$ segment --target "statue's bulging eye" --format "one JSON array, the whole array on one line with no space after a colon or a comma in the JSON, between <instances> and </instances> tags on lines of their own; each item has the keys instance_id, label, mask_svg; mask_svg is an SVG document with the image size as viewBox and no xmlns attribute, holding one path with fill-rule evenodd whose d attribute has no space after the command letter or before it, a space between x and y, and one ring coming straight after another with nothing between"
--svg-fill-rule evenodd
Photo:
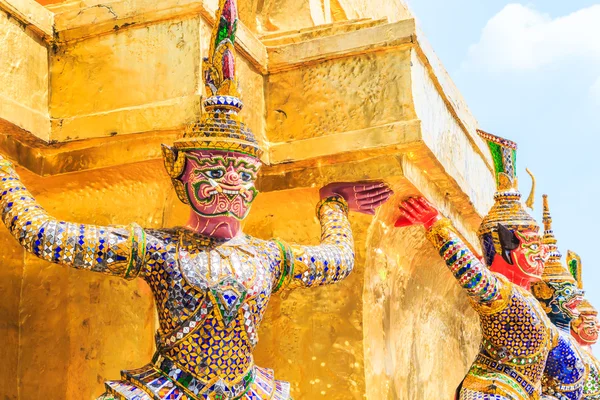
<instances>
[{"instance_id":1,"label":"statue's bulging eye","mask_svg":"<svg viewBox=\"0 0 600 400\"><path fill-rule=\"evenodd\" d=\"M531 246L530 244L530 249L535 251L539 250L539 247L541 247L537 244L532 244Z\"/></svg>"},{"instance_id":2,"label":"statue's bulging eye","mask_svg":"<svg viewBox=\"0 0 600 400\"><path fill-rule=\"evenodd\" d=\"M250 173L242 171L241 173L240 171L240 177L242 181L247 182L251 181L253 177L252 176Z\"/></svg>"},{"instance_id":3,"label":"statue's bulging eye","mask_svg":"<svg viewBox=\"0 0 600 400\"><path fill-rule=\"evenodd\" d=\"M225 173L223 170L217 169L215 170L209 170L204 172L207 177L214 179L219 179L223 177Z\"/></svg>"}]
</instances>

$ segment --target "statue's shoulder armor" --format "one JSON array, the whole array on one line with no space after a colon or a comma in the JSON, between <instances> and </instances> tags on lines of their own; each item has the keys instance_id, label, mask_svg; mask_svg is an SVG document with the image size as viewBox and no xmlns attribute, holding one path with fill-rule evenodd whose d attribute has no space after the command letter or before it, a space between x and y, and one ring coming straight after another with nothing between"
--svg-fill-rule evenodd
<instances>
[{"instance_id":1,"label":"statue's shoulder armor","mask_svg":"<svg viewBox=\"0 0 600 400\"><path fill-rule=\"evenodd\" d=\"M146 235L149 240L155 239L154 240L167 243L172 242L177 242L177 241L182 230L182 228L162 228L160 229L145 229Z\"/></svg>"},{"instance_id":2,"label":"statue's shoulder armor","mask_svg":"<svg viewBox=\"0 0 600 400\"><path fill-rule=\"evenodd\" d=\"M278 243L284 243L275 239L266 240L246 235L246 238L249 246L254 248L258 253L263 255L270 259L274 257L278 258L281 252L280 245L279 247Z\"/></svg>"},{"instance_id":3,"label":"statue's shoulder armor","mask_svg":"<svg viewBox=\"0 0 600 400\"><path fill-rule=\"evenodd\" d=\"M480 317L484 348L494 358L498 352L506 353L503 358L510 359L509 363L514 359L527 364L534 364L545 358L552 345L552 333L550 328L551 324L537 300L526 290L508 281L505 277L501 277L503 281L502 299L498 300L500 302L493 313L480 313Z\"/></svg>"}]
</instances>

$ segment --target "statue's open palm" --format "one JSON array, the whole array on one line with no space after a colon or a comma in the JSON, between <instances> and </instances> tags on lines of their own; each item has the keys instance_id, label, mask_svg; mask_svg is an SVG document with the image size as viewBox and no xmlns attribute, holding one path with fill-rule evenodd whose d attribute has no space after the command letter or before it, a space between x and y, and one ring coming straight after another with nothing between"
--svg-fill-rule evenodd
<instances>
[{"instance_id":1,"label":"statue's open palm","mask_svg":"<svg viewBox=\"0 0 600 400\"><path fill-rule=\"evenodd\" d=\"M440 219L440 215L438 211L428 200L423 197L417 197L415 198L411 198L402 202L399 207L402 213L402 214L398 219L395 224L396 227L402 227L422 224L428 230L436 221Z\"/></svg>"},{"instance_id":2,"label":"statue's open palm","mask_svg":"<svg viewBox=\"0 0 600 400\"><path fill-rule=\"evenodd\" d=\"M320 191L321 198L325 198L334 195L342 196L348 204L350 210L361 213L371 215L375 214L376 209L387 201L393 192L385 182L381 181L364 181L360 182L336 182L323 187Z\"/></svg>"}]
</instances>

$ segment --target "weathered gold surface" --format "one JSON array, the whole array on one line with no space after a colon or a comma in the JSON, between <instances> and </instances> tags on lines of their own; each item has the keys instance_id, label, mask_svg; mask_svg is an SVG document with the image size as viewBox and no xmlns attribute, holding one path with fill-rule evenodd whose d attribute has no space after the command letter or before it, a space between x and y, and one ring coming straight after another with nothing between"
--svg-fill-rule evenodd
<instances>
[{"instance_id":1,"label":"weathered gold surface","mask_svg":"<svg viewBox=\"0 0 600 400\"><path fill-rule=\"evenodd\" d=\"M363 399L364 387L362 340L362 302L361 298L364 256L364 238L371 218L360 215L351 215L351 222L357 242L357 264L351 276L337 285L309 290L297 290L291 293L272 298L260 332L261 338L256 354L257 363L275 369L277 376L291 382L294 398L307 399L323 397L334 399ZM259 196L246 226L247 231L261 237L279 237L287 241L314 244L318 243L319 227L313 211L318 198L317 189L298 189L284 192L264 193Z\"/></svg>"},{"instance_id":2,"label":"weathered gold surface","mask_svg":"<svg viewBox=\"0 0 600 400\"><path fill-rule=\"evenodd\" d=\"M48 87L49 83L48 60L48 51L41 39L19 21L6 13L0 2L0 66L0 82L10 82L10 84L0 84L0 118L9 119L14 123L30 131L34 132L43 139L49 140L48 104Z\"/></svg>"},{"instance_id":3,"label":"weathered gold surface","mask_svg":"<svg viewBox=\"0 0 600 400\"><path fill-rule=\"evenodd\" d=\"M90 399L100 393L103 379L118 378L120 369L142 366L153 352L154 310L149 288L140 280L129 282L48 264L17 250L6 229L2 226L0 236L8 251L14 258L2 270L3 295L14 294L2 302L2 322L8 326L8 338L18 339L11 345L2 345L2 358L9 362L1 368L13 367L0 376L2 394L16 392L13 388L18 384L19 396L7 398L24 399ZM137 221L146 226L161 226L166 191L170 189L170 183L162 174L159 179L150 177L147 172L163 168L158 162L150 162L127 168L116 168L82 174L72 174L47 178L39 178L23 170L19 171L25 183L50 213L65 220L100 224L117 224ZM10 363L16 355L19 361L18 366Z\"/></svg>"},{"instance_id":4,"label":"weathered gold surface","mask_svg":"<svg viewBox=\"0 0 600 400\"><path fill-rule=\"evenodd\" d=\"M319 228L314 215L318 187L332 181L378 178L388 180L398 194L373 221L367 216L351 215L357 243L357 268L347 280L333 287L294 292L286 298L273 298L262 327L256 362L275 369L278 378L291 380L295 398L370 399L403 399L448 398L470 363L478 338L476 323L451 276L418 229L396 230L390 228L398 200L408 195L424 194L432 200L472 245L477 246L474 232L491 203L494 186L487 152L475 132L477 123L400 1L332 0L328 1L240 0L238 71L244 105L243 116L267 151L258 197L246 225L246 232L263 238L278 237L291 242L316 243ZM35 174L20 170L26 184L51 213L64 219L92 223L138 223L147 227L176 225L185 222L188 210L178 202L161 162L159 142L171 143L181 127L197 117L202 94L200 64L208 39L216 0L152 1L92 1L52 4L55 44L36 29L26 28L0 15L0 33L9 32L11 55L0 60L0 79L16 83L0 89L0 150ZM0 392L10 399L90 399L101 392L103 378L117 378L120 369L142 366L150 358L154 325L151 296L145 284L136 281L128 283L88 273L63 269L26 257L2 227L0 330L1 340ZM28 68L15 68L14 61L34 59ZM366 19L347 21L351 18L378 18L386 16L395 23ZM59 141L50 144L32 138Z\"/></svg>"},{"instance_id":5,"label":"weathered gold surface","mask_svg":"<svg viewBox=\"0 0 600 400\"><path fill-rule=\"evenodd\" d=\"M452 275L431 244L425 237L423 228L419 226L400 230L392 228L393 222L398 215L392 204L384 207L378 215L368 234L363 298L364 306L364 331L365 367L367 384L367 399L401 399L412 400L453 398L454 392L474 358L480 338L476 315L471 308L464 294Z\"/></svg>"}]
</instances>

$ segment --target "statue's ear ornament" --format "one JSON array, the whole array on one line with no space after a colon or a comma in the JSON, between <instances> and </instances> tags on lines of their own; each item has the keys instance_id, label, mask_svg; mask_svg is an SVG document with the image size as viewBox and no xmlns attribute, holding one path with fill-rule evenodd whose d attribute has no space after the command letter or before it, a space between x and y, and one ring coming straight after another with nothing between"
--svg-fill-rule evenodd
<instances>
[{"instance_id":1,"label":"statue's ear ornament","mask_svg":"<svg viewBox=\"0 0 600 400\"><path fill-rule=\"evenodd\" d=\"M184 171L186 159L185 154L184 154L169 146L163 144L162 147L163 159L165 167L171 179L177 195L180 201L181 201L185 204L190 204L186 194L185 187L180 178Z\"/></svg>"},{"instance_id":2,"label":"statue's ear ornament","mask_svg":"<svg viewBox=\"0 0 600 400\"><path fill-rule=\"evenodd\" d=\"M167 171L171 178L179 178L183 173L185 165L185 155L179 152L175 149L162 143L162 149L164 164Z\"/></svg>"},{"instance_id":3,"label":"statue's ear ornament","mask_svg":"<svg viewBox=\"0 0 600 400\"><path fill-rule=\"evenodd\" d=\"M502 224L498 224L497 230L502 250L502 256L505 261L511 265L513 264L511 256L511 251L515 250L519 245L520 241L514 232L509 229Z\"/></svg>"},{"instance_id":4,"label":"statue's ear ornament","mask_svg":"<svg viewBox=\"0 0 600 400\"><path fill-rule=\"evenodd\" d=\"M554 290L548 286L548 284L542 281L532 284L531 288L533 295L538 299L544 300L548 300L552 299L554 294ZM542 303L546 312L550 311L547 306Z\"/></svg>"}]
</instances>

